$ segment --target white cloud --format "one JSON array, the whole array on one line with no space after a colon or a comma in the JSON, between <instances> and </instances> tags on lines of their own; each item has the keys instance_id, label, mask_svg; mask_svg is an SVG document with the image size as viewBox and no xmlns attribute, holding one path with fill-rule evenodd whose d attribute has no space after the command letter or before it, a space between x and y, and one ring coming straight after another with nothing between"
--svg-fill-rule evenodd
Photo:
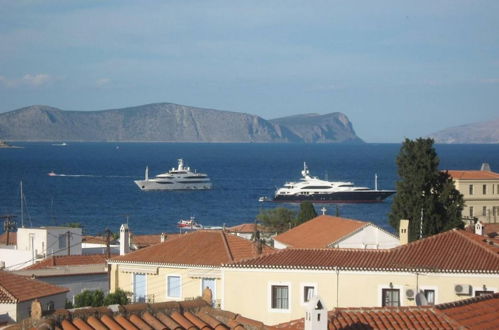
<instances>
[{"instance_id":1,"label":"white cloud","mask_svg":"<svg viewBox=\"0 0 499 330\"><path fill-rule=\"evenodd\" d=\"M109 78L101 78L96 81L96 86L98 87L102 87L108 85L111 81L111 79Z\"/></svg>"},{"instance_id":2,"label":"white cloud","mask_svg":"<svg viewBox=\"0 0 499 330\"><path fill-rule=\"evenodd\" d=\"M26 86L31 87L40 87L51 83L56 80L53 76L43 73L38 74L26 74L19 78L8 78L4 76L0 76L0 83L9 88L13 88Z\"/></svg>"}]
</instances>

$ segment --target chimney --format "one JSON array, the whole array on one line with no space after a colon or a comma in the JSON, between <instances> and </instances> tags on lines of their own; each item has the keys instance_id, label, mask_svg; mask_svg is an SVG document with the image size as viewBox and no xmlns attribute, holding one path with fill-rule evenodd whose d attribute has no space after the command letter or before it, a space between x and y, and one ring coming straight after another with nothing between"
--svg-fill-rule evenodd
<instances>
[{"instance_id":1,"label":"chimney","mask_svg":"<svg viewBox=\"0 0 499 330\"><path fill-rule=\"evenodd\" d=\"M482 236L483 234L483 226L481 222L480 221L476 221L474 228L475 230L475 234Z\"/></svg>"},{"instance_id":2,"label":"chimney","mask_svg":"<svg viewBox=\"0 0 499 330\"><path fill-rule=\"evenodd\" d=\"M129 229L127 224L122 224L120 228L120 255L124 255L128 253L130 250L130 240Z\"/></svg>"},{"instance_id":3,"label":"chimney","mask_svg":"<svg viewBox=\"0 0 499 330\"><path fill-rule=\"evenodd\" d=\"M399 236L400 244L403 245L407 244L409 240L409 220L405 219L401 219L399 225Z\"/></svg>"},{"instance_id":4,"label":"chimney","mask_svg":"<svg viewBox=\"0 0 499 330\"><path fill-rule=\"evenodd\" d=\"M327 309L323 305L319 297L314 295L307 304L305 308L306 312L305 319L305 323L304 330L328 330L328 316Z\"/></svg>"},{"instance_id":5,"label":"chimney","mask_svg":"<svg viewBox=\"0 0 499 330\"><path fill-rule=\"evenodd\" d=\"M167 234L165 233L161 233L160 242L162 243L167 240Z\"/></svg>"}]
</instances>

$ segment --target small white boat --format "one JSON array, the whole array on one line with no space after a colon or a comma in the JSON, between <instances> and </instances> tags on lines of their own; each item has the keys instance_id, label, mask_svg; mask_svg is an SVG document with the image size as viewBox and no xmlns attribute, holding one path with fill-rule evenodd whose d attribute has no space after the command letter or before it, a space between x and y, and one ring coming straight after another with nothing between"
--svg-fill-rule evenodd
<instances>
[{"instance_id":1,"label":"small white boat","mask_svg":"<svg viewBox=\"0 0 499 330\"><path fill-rule=\"evenodd\" d=\"M57 176L57 174L53 171L52 171L48 173L48 176Z\"/></svg>"},{"instance_id":2,"label":"small white boat","mask_svg":"<svg viewBox=\"0 0 499 330\"><path fill-rule=\"evenodd\" d=\"M182 220L182 219L177 222L177 227L181 229L188 230L194 230L203 229L203 225L202 225L197 222L196 222L194 217L192 217L188 220Z\"/></svg>"},{"instance_id":3,"label":"small white boat","mask_svg":"<svg viewBox=\"0 0 499 330\"><path fill-rule=\"evenodd\" d=\"M61 143L51 144L54 146L63 146L63 147L67 146L67 143L63 142Z\"/></svg>"},{"instance_id":4,"label":"small white boat","mask_svg":"<svg viewBox=\"0 0 499 330\"><path fill-rule=\"evenodd\" d=\"M149 179L148 167L146 167L144 180L136 180L134 181L141 190L206 190L212 188L212 184L207 174L201 173L197 173L195 170L191 171L190 167L184 165L183 159L178 159L178 168L172 168L169 172L156 175L154 178Z\"/></svg>"}]
</instances>

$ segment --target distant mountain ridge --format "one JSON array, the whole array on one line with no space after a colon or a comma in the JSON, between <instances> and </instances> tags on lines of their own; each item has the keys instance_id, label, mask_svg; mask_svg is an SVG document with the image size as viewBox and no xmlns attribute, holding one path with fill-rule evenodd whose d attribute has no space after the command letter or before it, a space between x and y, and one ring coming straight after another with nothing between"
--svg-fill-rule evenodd
<instances>
[{"instance_id":1,"label":"distant mountain ridge","mask_svg":"<svg viewBox=\"0 0 499 330\"><path fill-rule=\"evenodd\" d=\"M442 130L429 135L438 143L459 144L459 143L466 144L495 144L499 143L499 119L489 121L467 124Z\"/></svg>"},{"instance_id":2,"label":"distant mountain ridge","mask_svg":"<svg viewBox=\"0 0 499 330\"><path fill-rule=\"evenodd\" d=\"M266 120L258 116L242 113L193 107L168 103L159 103L126 108L94 111L67 111L48 106L35 105L0 114L0 139L19 141L83 141L94 142L98 141L129 142L240 142L244 143L287 142L320 143L359 143L363 142L355 133L347 116L341 113L333 113L325 115L312 114L295 116Z\"/></svg>"}]
</instances>

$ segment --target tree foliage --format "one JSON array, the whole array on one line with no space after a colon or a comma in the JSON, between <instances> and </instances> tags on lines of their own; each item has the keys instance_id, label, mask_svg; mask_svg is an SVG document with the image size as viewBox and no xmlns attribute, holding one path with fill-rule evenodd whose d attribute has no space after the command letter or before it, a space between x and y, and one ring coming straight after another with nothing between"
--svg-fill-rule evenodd
<instances>
[{"instance_id":1,"label":"tree foliage","mask_svg":"<svg viewBox=\"0 0 499 330\"><path fill-rule=\"evenodd\" d=\"M264 226L268 228L273 231L280 233L285 231L296 225L296 212L293 211L286 208L282 208L268 209L262 210L257 216L257 218L261 223Z\"/></svg>"},{"instance_id":2,"label":"tree foliage","mask_svg":"<svg viewBox=\"0 0 499 330\"><path fill-rule=\"evenodd\" d=\"M120 289L118 289L113 293L108 294L104 300L104 305L107 306L115 304L125 305L129 303L128 293Z\"/></svg>"},{"instance_id":3,"label":"tree foliage","mask_svg":"<svg viewBox=\"0 0 499 330\"><path fill-rule=\"evenodd\" d=\"M398 230L400 219L409 219L409 241L419 239L422 217L422 235L425 237L457 227L462 228L461 212L464 204L462 195L456 190L452 179L447 172L442 172L438 169L439 161L432 139L419 138L415 140L406 139L401 148L397 160L399 179L397 183L397 193L394 198L389 219L391 225Z\"/></svg>"},{"instance_id":4,"label":"tree foliage","mask_svg":"<svg viewBox=\"0 0 499 330\"><path fill-rule=\"evenodd\" d=\"M125 305L129 303L129 300L126 292L119 289L112 293L109 294L105 297L102 290L85 290L79 294L75 295L74 299L75 301L74 306L75 308L88 306L97 307L105 305L106 306L116 304Z\"/></svg>"},{"instance_id":5,"label":"tree foliage","mask_svg":"<svg viewBox=\"0 0 499 330\"><path fill-rule=\"evenodd\" d=\"M313 205L310 201L305 201L300 203L300 210L298 214L297 220L297 224L300 224L305 222L318 216L315 209Z\"/></svg>"}]
</instances>

